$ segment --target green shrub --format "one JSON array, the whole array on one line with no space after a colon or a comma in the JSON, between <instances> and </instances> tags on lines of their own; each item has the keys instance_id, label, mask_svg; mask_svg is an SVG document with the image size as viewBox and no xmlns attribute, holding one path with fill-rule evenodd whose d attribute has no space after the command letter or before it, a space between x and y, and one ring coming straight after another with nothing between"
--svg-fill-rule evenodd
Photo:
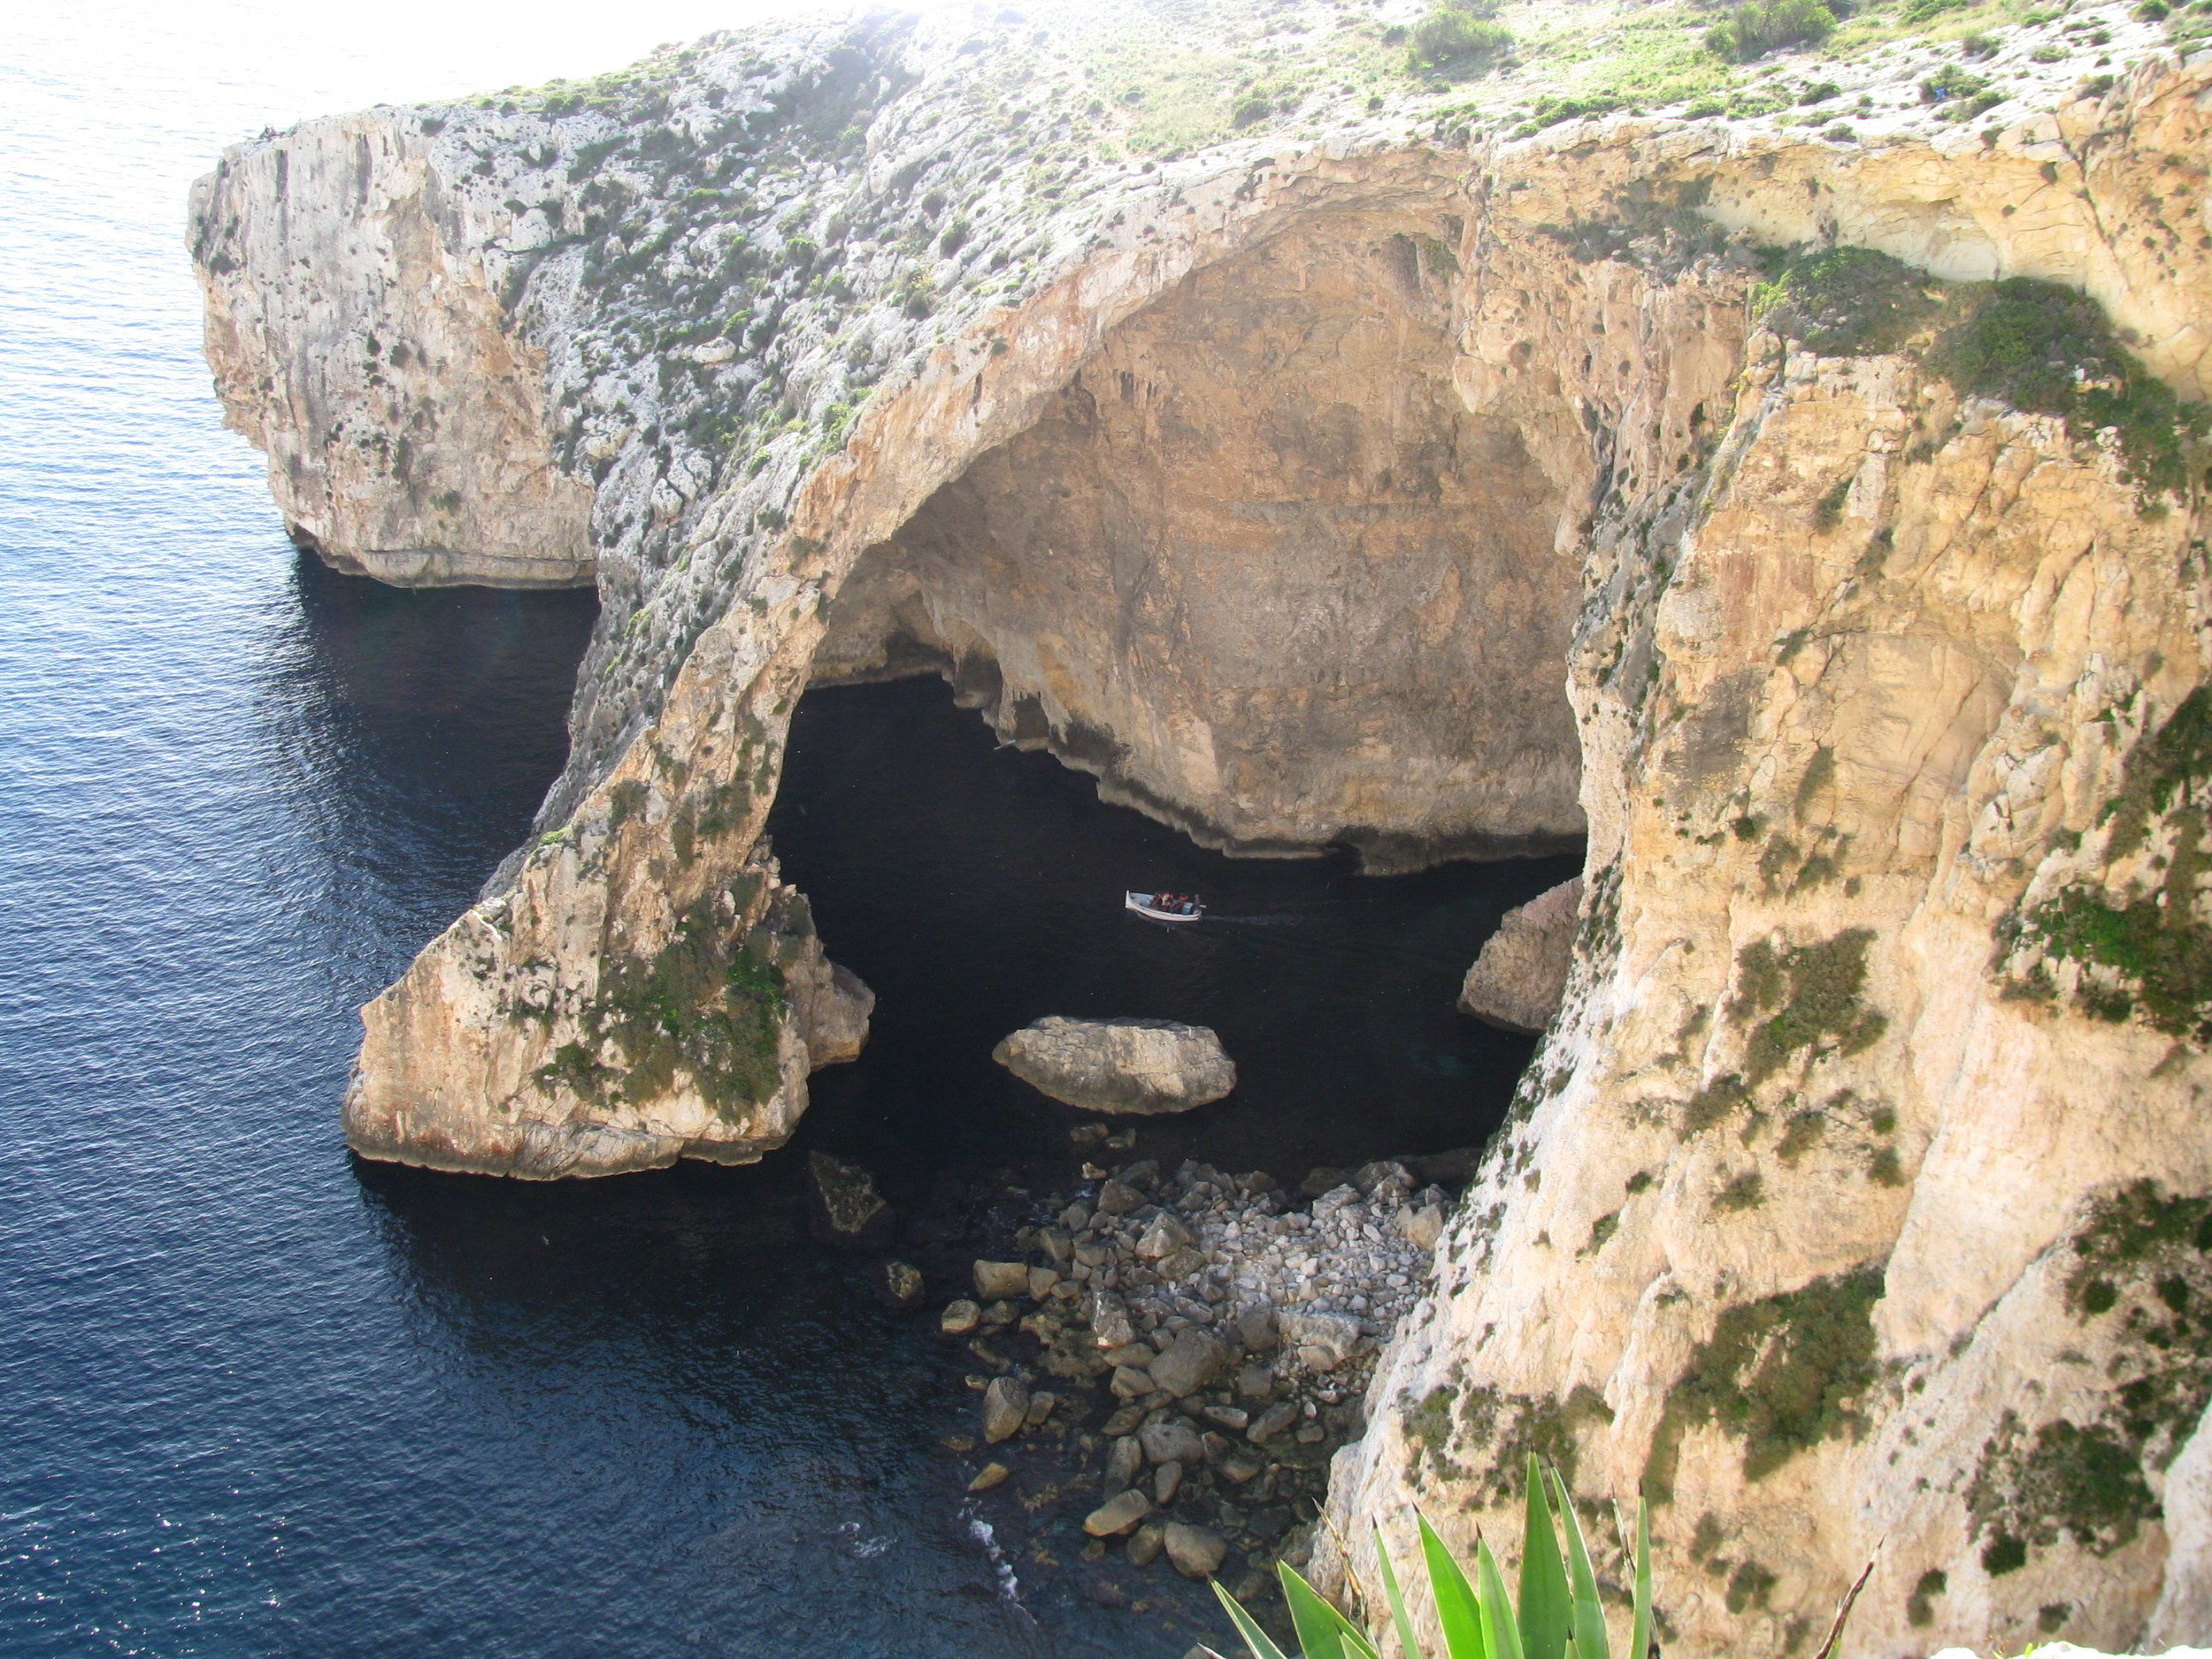
<instances>
[{"instance_id":1,"label":"green shrub","mask_svg":"<svg viewBox=\"0 0 2212 1659\"><path fill-rule=\"evenodd\" d=\"M1847 246L1800 252L1790 256L1776 279L1754 291L1753 310L1755 317L1822 356L1846 356L1894 350L1936 313L1937 288L1926 275L1887 255L1862 247Z\"/></svg>"},{"instance_id":2,"label":"green shrub","mask_svg":"<svg viewBox=\"0 0 2212 1659\"><path fill-rule=\"evenodd\" d=\"M1989 86L1988 78L1975 75L1954 62L1944 65L1932 76L1923 79L1918 88L1921 102L1934 105L1954 100L1966 100L1984 93Z\"/></svg>"},{"instance_id":3,"label":"green shrub","mask_svg":"<svg viewBox=\"0 0 2212 1659\"><path fill-rule=\"evenodd\" d=\"M1410 59L1412 66L1446 71L1477 70L1509 54L1515 42L1510 32L1472 9L1442 4L1413 28Z\"/></svg>"},{"instance_id":4,"label":"green shrub","mask_svg":"<svg viewBox=\"0 0 2212 1659\"><path fill-rule=\"evenodd\" d=\"M2014 277L1991 285L1967 319L1940 339L1931 362L1965 395L1997 398L2020 410L2059 416L2078 436L2107 427L2117 428L2126 472L2139 489L2178 491L2189 482L2188 451L2212 428L2212 411L2201 403L2185 403L2119 344L2100 306L2076 290L2033 278Z\"/></svg>"},{"instance_id":5,"label":"green shrub","mask_svg":"<svg viewBox=\"0 0 2212 1659\"><path fill-rule=\"evenodd\" d=\"M1837 27L1836 15L1820 0L1742 0L1727 18L1713 25L1705 39L1708 50L1728 61L1748 62L1782 47L1815 43L1826 39Z\"/></svg>"},{"instance_id":6,"label":"green shrub","mask_svg":"<svg viewBox=\"0 0 2212 1659\"><path fill-rule=\"evenodd\" d=\"M1607 94L1579 98L1564 98L1547 95L1538 97L1532 108L1531 118L1515 130L1514 137L1523 137L1567 120L1599 116L1623 107L1624 100Z\"/></svg>"}]
</instances>

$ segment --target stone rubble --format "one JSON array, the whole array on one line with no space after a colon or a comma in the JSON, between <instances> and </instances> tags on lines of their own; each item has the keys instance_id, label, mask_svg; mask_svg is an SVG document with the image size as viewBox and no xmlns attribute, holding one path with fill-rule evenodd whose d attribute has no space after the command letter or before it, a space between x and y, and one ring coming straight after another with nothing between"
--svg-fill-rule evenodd
<instances>
[{"instance_id":1,"label":"stone rubble","mask_svg":"<svg viewBox=\"0 0 2212 1659\"><path fill-rule=\"evenodd\" d=\"M1377 1161L1354 1171L1316 1170L1296 1195L1261 1171L1237 1176L1193 1160L1164 1176L1153 1160L1139 1160L1111 1172L1085 1164L1084 1189L1039 1206L1044 1218L1015 1235L1034 1260L975 1259L970 1269L975 1292L945 1307L939 1327L999 1376L968 1379L982 1394L983 1440L1011 1451L1046 1419L1023 1401L1056 1398L1032 1388L1040 1375L1066 1381L1069 1408L1051 1417L1051 1430L1085 1465L1062 1489L1096 1494L1082 1501L1088 1555L1118 1543L1139 1567L1163 1557L1185 1577L1223 1573L1233 1549L1244 1552L1243 1589L1275 1559L1302 1559L1334 1449L1364 1431L1363 1400L1379 1350L1425 1289L1433 1248L1453 1198L1442 1186L1421 1186L1406 1161ZM1015 1335L1035 1341L1032 1363L1015 1362L1006 1345Z\"/></svg>"}]
</instances>

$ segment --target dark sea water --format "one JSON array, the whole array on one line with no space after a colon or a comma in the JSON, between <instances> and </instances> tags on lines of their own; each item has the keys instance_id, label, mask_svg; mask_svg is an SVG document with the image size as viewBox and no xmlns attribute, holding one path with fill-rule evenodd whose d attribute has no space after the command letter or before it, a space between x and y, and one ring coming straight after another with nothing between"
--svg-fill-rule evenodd
<instances>
[{"instance_id":1,"label":"dark sea water","mask_svg":"<svg viewBox=\"0 0 2212 1659\"><path fill-rule=\"evenodd\" d=\"M285 543L251 451L218 428L179 234L183 185L228 138L313 110L434 89L401 29L384 64L295 8L89 5L20 19L0 45L0 1651L9 1655L512 1654L1172 1655L1226 1632L1205 1599L1156 1573L1116 1608L1098 1574L1070 1568L1072 1518L970 1503L939 1438L974 1415L927 1316L892 1316L858 1294L861 1268L806 1243L793 1158L552 1188L432 1176L350 1160L336 1118L363 1001L470 900L561 764L568 679L592 614L588 596L394 592L328 574ZM987 1060L995 1037L1042 1012L1157 1013L1216 1023L1244 1068L1237 1096L1145 1137L1145 1150L1275 1169L1468 1141L1492 1121L1528 1046L1462 1023L1448 1006L1455 977L1499 910L1567 872L1562 861L1366 882L1331 863L1229 864L1113 808L1048 758L1004 752L933 684L819 692L802 704L775 836L834 950L882 994L875 1042L860 1064L826 1073L798 1146L831 1145L868 1162L917 1213L943 1190L1044 1184L1072 1167L1063 1113L1012 1086ZM1187 938L1139 927L1116 908L1122 884L1201 887L1225 915ZM439 71L506 83L458 55Z\"/></svg>"}]
</instances>

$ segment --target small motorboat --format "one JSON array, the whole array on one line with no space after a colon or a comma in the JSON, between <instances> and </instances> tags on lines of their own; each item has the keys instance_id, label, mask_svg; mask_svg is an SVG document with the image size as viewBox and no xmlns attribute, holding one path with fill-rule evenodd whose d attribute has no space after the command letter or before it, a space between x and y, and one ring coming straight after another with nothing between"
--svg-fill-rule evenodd
<instances>
[{"instance_id":1,"label":"small motorboat","mask_svg":"<svg viewBox=\"0 0 2212 1659\"><path fill-rule=\"evenodd\" d=\"M1125 895L1125 908L1151 920L1170 923L1194 923L1204 916L1205 906L1193 897L1127 891Z\"/></svg>"}]
</instances>

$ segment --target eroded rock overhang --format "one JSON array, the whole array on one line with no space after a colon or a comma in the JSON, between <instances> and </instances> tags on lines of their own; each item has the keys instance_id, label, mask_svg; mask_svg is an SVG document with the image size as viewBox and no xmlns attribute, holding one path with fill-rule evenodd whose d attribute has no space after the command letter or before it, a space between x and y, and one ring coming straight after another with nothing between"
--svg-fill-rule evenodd
<instances>
[{"instance_id":1,"label":"eroded rock overhang","mask_svg":"<svg viewBox=\"0 0 2212 1659\"><path fill-rule=\"evenodd\" d=\"M1101 777L1101 792L1236 854L1296 855L1345 842L1384 869L1456 856L1557 849L1581 832L1577 740L1564 664L1582 586L1579 563L1557 534L1567 482L1547 476L1511 419L1470 411L1454 382L1467 213L1416 207L1321 211L1192 275L1116 329L1023 431L931 495L893 537L865 550L838 588L813 671L817 682L939 668L1008 741L1046 749Z\"/></svg>"}]
</instances>

